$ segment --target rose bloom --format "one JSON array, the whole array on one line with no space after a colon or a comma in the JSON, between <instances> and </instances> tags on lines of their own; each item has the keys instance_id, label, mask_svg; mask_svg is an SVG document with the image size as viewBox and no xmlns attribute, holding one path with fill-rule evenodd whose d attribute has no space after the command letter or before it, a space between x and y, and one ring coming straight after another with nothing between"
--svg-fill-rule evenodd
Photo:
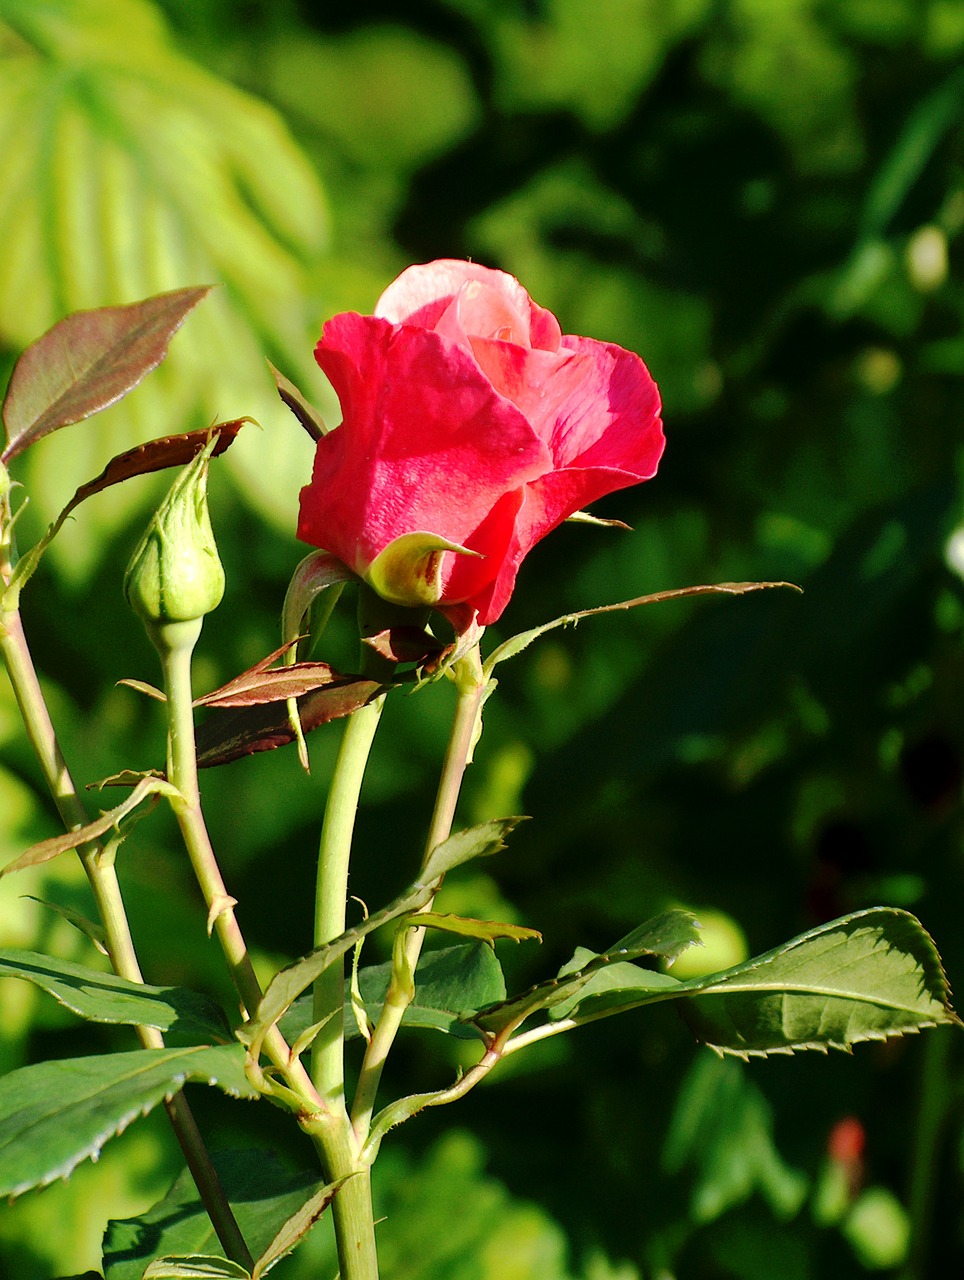
<instances>
[{"instance_id":1,"label":"rose bloom","mask_svg":"<svg viewBox=\"0 0 964 1280\"><path fill-rule=\"evenodd\" d=\"M654 476L664 445L658 389L640 358L612 344L562 334L555 316L532 301L512 275L467 262L442 260L408 268L383 293L372 316L343 312L326 323L314 354L342 404L343 423L318 441L311 483L302 490L297 537L334 555L387 599L399 604L439 606L462 627L473 620L483 626L498 619L511 596L521 562L534 545L569 516L601 496Z\"/></svg>"}]
</instances>

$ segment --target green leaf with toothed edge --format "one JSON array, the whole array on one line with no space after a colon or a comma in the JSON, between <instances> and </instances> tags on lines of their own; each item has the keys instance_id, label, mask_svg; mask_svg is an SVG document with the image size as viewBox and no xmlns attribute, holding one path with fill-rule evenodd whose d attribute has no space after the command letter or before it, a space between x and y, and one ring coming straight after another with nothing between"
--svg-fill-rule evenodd
<instances>
[{"instance_id":1,"label":"green leaf with toothed edge","mask_svg":"<svg viewBox=\"0 0 964 1280\"><path fill-rule=\"evenodd\" d=\"M416 996L403 1015L402 1026L436 1030L463 1039L477 1039L480 1033L473 1025L461 1019L466 1013L505 998L505 983L500 964L491 947L480 941L422 953L415 974ZM391 977L391 961L360 970L358 977L363 1006L372 1024L378 1020ZM306 993L294 1003L282 1021L281 1030L291 1044L307 1031L313 1020L311 993ZM359 1036L346 994L345 1031L347 1040Z\"/></svg>"},{"instance_id":2,"label":"green leaf with toothed edge","mask_svg":"<svg viewBox=\"0 0 964 1280\"><path fill-rule=\"evenodd\" d=\"M908 912L890 908L871 908L824 924L767 953L721 973L682 985L686 993L699 998L685 1000L680 1011L697 1036L715 1050L745 1057L807 1049L849 1048L857 1042L887 1038L959 1021L949 1004L950 992L937 949L919 921Z\"/></svg>"},{"instance_id":3,"label":"green leaf with toothed edge","mask_svg":"<svg viewBox=\"0 0 964 1280\"><path fill-rule=\"evenodd\" d=\"M109 1024L150 1026L194 1042L228 1041L231 1029L221 1008L207 997L184 988L165 988L135 983L115 975L27 950L0 948L0 977L12 977L28 981L44 990L65 1007L88 1021Z\"/></svg>"},{"instance_id":4,"label":"green leaf with toothed edge","mask_svg":"<svg viewBox=\"0 0 964 1280\"><path fill-rule=\"evenodd\" d=\"M445 874L473 858L492 855L504 848L505 837L523 819L511 817L488 821L454 834L437 846L428 857L418 880L390 904L328 944L318 948L278 972L269 984L254 1016L237 1034L252 1051L257 1050L267 1032L324 970L340 959L362 939L381 926L427 904L437 891Z\"/></svg>"},{"instance_id":5,"label":"green leaf with toothed edge","mask_svg":"<svg viewBox=\"0 0 964 1280\"><path fill-rule=\"evenodd\" d=\"M250 1280L250 1274L245 1267L225 1259L206 1255L170 1255L153 1260L143 1274L143 1280Z\"/></svg>"},{"instance_id":6,"label":"green leaf with toothed edge","mask_svg":"<svg viewBox=\"0 0 964 1280\"><path fill-rule=\"evenodd\" d=\"M304 1171L294 1172L269 1151L263 1150L216 1150L211 1153L215 1167L248 1247L265 1272L289 1245L297 1245L313 1224L335 1189ZM142 1215L109 1222L104 1239L103 1268L106 1280L141 1280L147 1263L159 1255L223 1258L223 1251L188 1170L183 1170L166 1194Z\"/></svg>"},{"instance_id":7,"label":"green leaf with toothed edge","mask_svg":"<svg viewBox=\"0 0 964 1280\"><path fill-rule=\"evenodd\" d=\"M624 965L624 975L631 967L625 963L643 955L653 955L671 961L688 947L699 943L699 932L695 917L687 911L672 910L654 918L638 927L603 954L585 953L591 957L581 968L567 967L557 976L536 985L520 995L484 1010L470 1020L485 1033L496 1034L519 1025L533 1013L561 1006L572 1009L574 999L590 982L596 974L614 964ZM637 982L652 982L662 989L662 977L634 967ZM664 994L655 998L667 998Z\"/></svg>"},{"instance_id":8,"label":"green leaf with toothed edge","mask_svg":"<svg viewBox=\"0 0 964 1280\"><path fill-rule=\"evenodd\" d=\"M149 1049L46 1062L16 1070L0 1079L0 1195L13 1196L68 1176L83 1159L95 1157L106 1142L190 1080L211 1084L234 1096L251 1098L257 1096L245 1075L245 1054L240 1044L183 1048Z\"/></svg>"},{"instance_id":9,"label":"green leaf with toothed edge","mask_svg":"<svg viewBox=\"0 0 964 1280\"><path fill-rule=\"evenodd\" d=\"M909 1033L958 1020L949 1003L949 990L936 947L917 919L907 912L889 908L873 908L824 924L764 954L731 969L686 982L625 963L602 968L585 950L574 957L577 975L591 974L588 981L549 1008L550 1020L568 1019L575 1025L659 1001L678 998L680 1012L699 1039L717 1051L744 1057L809 1049L849 1048L855 1043ZM566 971L556 981L564 986Z\"/></svg>"}]
</instances>

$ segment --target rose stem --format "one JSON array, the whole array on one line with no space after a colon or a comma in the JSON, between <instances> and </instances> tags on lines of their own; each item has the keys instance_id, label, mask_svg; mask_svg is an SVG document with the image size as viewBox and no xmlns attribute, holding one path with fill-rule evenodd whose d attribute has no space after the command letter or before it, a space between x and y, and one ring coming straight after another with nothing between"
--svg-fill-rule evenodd
<instances>
[{"instance_id":1,"label":"rose stem","mask_svg":"<svg viewBox=\"0 0 964 1280\"><path fill-rule=\"evenodd\" d=\"M174 802L175 814L213 926L245 1009L254 1014L263 994L233 909L234 901L227 893L203 818L198 785L191 680L191 654L201 627L199 622L158 627L151 633L161 658L169 719L168 776L184 798ZM305 1106L298 1120L313 1142L328 1176L333 1180L346 1179L332 1203L342 1280L378 1280L368 1166L360 1166L348 1116L330 1111L319 1096L299 1058L294 1058L276 1024L265 1037L265 1051Z\"/></svg>"},{"instance_id":2,"label":"rose stem","mask_svg":"<svg viewBox=\"0 0 964 1280\"><path fill-rule=\"evenodd\" d=\"M335 1177L355 1173L334 1198L333 1212L343 1277L377 1275L369 1165L358 1163L358 1149L346 1110L344 1095L344 964L340 962L330 965L315 982L313 994L313 1022L322 1024L312 1049L312 1080L327 1109L339 1119L340 1141L328 1158L337 1162L329 1171ZM353 832L364 773L386 696L381 695L349 716L330 783L320 840L316 892L314 946L322 946L345 931L348 881ZM363 1269L351 1270L354 1261Z\"/></svg>"},{"instance_id":3,"label":"rose stem","mask_svg":"<svg viewBox=\"0 0 964 1280\"><path fill-rule=\"evenodd\" d=\"M458 698L422 862L423 868L431 852L450 835L462 781L474 745L480 709L488 683L483 674L478 645L455 664L453 669L458 693ZM352 1123L358 1144L363 1146L367 1139L378 1088L384 1066L411 997L409 984L398 982L393 972L382 1010L363 1059L352 1112ZM423 943L425 929L411 927L405 945L405 964L409 973L414 973Z\"/></svg>"},{"instance_id":4,"label":"rose stem","mask_svg":"<svg viewBox=\"0 0 964 1280\"><path fill-rule=\"evenodd\" d=\"M87 824L88 816L59 745L24 634L18 609L0 616L0 647L26 730L53 800L68 831ZM164 1102L168 1117L204 1205L227 1258L248 1268L254 1264L190 1107L182 1092ZM131 982L143 983L113 860L103 859L100 843L91 841L78 849L105 933L108 953L114 972ZM158 1029L139 1025L134 1029L144 1048L164 1048L164 1038Z\"/></svg>"},{"instance_id":5,"label":"rose stem","mask_svg":"<svg viewBox=\"0 0 964 1280\"><path fill-rule=\"evenodd\" d=\"M227 892L203 816L198 782L192 694L191 655L201 628L201 619L183 623L157 624L151 628L151 636L160 655L164 681L168 719L168 778L181 794L171 804L208 912L208 925L218 938L233 981L247 1015L255 1012L263 994L250 958L249 952L233 909L236 901ZM299 1060L292 1061L290 1050L276 1025L265 1036L264 1044L269 1057L312 1112L325 1110Z\"/></svg>"}]
</instances>

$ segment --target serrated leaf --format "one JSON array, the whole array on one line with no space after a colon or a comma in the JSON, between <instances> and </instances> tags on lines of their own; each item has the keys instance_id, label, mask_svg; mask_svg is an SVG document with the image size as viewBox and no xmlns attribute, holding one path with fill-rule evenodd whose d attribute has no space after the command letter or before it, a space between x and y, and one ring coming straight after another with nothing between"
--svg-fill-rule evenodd
<instances>
[{"instance_id":1,"label":"serrated leaf","mask_svg":"<svg viewBox=\"0 0 964 1280\"><path fill-rule=\"evenodd\" d=\"M592 957L579 967L566 966L557 976L535 985L525 992L481 1012L471 1020L486 1034L499 1034L516 1027L538 1010L552 1010L557 1006L572 1009L578 996L599 972L618 962L625 962L644 955L653 955L672 961L682 950L699 942L699 931L694 916L688 911L674 910L662 914L640 926L606 952L599 955L586 951L582 954ZM652 974L634 968L634 980L648 985ZM656 974L655 981L644 989L655 991L667 985ZM669 987L678 991L682 985L669 978ZM659 998L668 998L664 992Z\"/></svg>"},{"instance_id":2,"label":"serrated leaf","mask_svg":"<svg viewBox=\"0 0 964 1280\"><path fill-rule=\"evenodd\" d=\"M533 940L542 942L542 934L535 929L510 923L504 923L474 919L447 913L430 912L421 912L410 921L412 925L479 939L493 945L496 940L512 940L517 942Z\"/></svg>"},{"instance_id":3,"label":"serrated leaf","mask_svg":"<svg viewBox=\"0 0 964 1280\"><path fill-rule=\"evenodd\" d=\"M230 1028L222 1009L207 997L183 988L165 988L136 983L71 962L20 949L0 949L0 977L12 977L28 981L44 990L65 1007L88 1021L110 1024L151 1026L176 1036L188 1037L193 1042L227 1041L230 1037Z\"/></svg>"},{"instance_id":4,"label":"serrated leaf","mask_svg":"<svg viewBox=\"0 0 964 1280\"><path fill-rule=\"evenodd\" d=\"M119 805L89 823L58 836L37 843L16 859L0 870L0 877L25 868L42 864L58 856L62 853L99 839L108 832L113 831L122 838L132 822L146 815L136 812L144 802L150 799L153 806L159 793L179 795L176 789L166 782L155 777L143 777L137 783L130 795Z\"/></svg>"},{"instance_id":5,"label":"serrated leaf","mask_svg":"<svg viewBox=\"0 0 964 1280\"><path fill-rule=\"evenodd\" d=\"M801 590L796 584L779 581L768 582L736 582L694 586L658 592L624 601L567 614L542 625L512 637L497 647L489 656L484 665L484 672L488 677L499 662L515 656L544 634L560 627L574 625L586 618L607 613L627 610L648 604L694 596L719 594L730 595L741 595L756 591L774 588L787 588L797 591Z\"/></svg>"},{"instance_id":6,"label":"serrated leaf","mask_svg":"<svg viewBox=\"0 0 964 1280\"><path fill-rule=\"evenodd\" d=\"M254 1017L238 1031L239 1037L256 1057L264 1036L317 977L373 931L402 916L418 910L432 899L447 872L471 858L495 853L504 847L504 838L520 819L506 818L487 822L460 832L438 845L432 853L418 879L391 903L333 941L312 951L279 971L268 985Z\"/></svg>"},{"instance_id":7,"label":"serrated leaf","mask_svg":"<svg viewBox=\"0 0 964 1280\"><path fill-rule=\"evenodd\" d=\"M459 1038L477 1039L479 1033L471 1023L464 1020L465 1015L503 999L505 995L504 977L498 960L489 946L476 942L422 953L415 974L415 998L404 1010L402 1026L436 1030ZM360 970L358 977L363 1009L372 1023L377 1022L391 978L393 964L386 962ZM289 1044L309 1028L312 1017L311 996L309 992L296 1001L282 1020L281 1028ZM346 1040L360 1035L349 1012L350 1002L346 999Z\"/></svg>"},{"instance_id":8,"label":"serrated leaf","mask_svg":"<svg viewBox=\"0 0 964 1280\"><path fill-rule=\"evenodd\" d=\"M161 294L130 305L76 312L62 319L22 353L13 371L1 413L9 440L0 460L8 462L41 437L94 414L121 399L163 360L172 337L188 314L210 291L211 286L195 286Z\"/></svg>"},{"instance_id":9,"label":"serrated leaf","mask_svg":"<svg viewBox=\"0 0 964 1280\"><path fill-rule=\"evenodd\" d=\"M251 1280L259 1280L278 1262L293 1251L301 1241L316 1224L347 1178L342 1178L319 1189L283 1225L273 1240L257 1260L251 1274Z\"/></svg>"},{"instance_id":10,"label":"serrated leaf","mask_svg":"<svg viewBox=\"0 0 964 1280\"><path fill-rule=\"evenodd\" d=\"M343 675L324 662L312 661L291 664L280 668L267 669L261 664L241 674L219 688L195 700L195 705L224 709L261 705L301 697L315 690L336 685L340 686L359 678Z\"/></svg>"},{"instance_id":11,"label":"serrated leaf","mask_svg":"<svg viewBox=\"0 0 964 1280\"><path fill-rule=\"evenodd\" d=\"M237 1097L256 1097L244 1071L245 1055L240 1044L178 1048L150 1049L46 1062L26 1067L0 1078L0 1195L12 1196L67 1176L84 1159L95 1156L109 1139L191 1080L203 1081Z\"/></svg>"},{"instance_id":12,"label":"serrated leaf","mask_svg":"<svg viewBox=\"0 0 964 1280\"><path fill-rule=\"evenodd\" d=\"M639 1005L655 995L664 998L673 993L679 993L680 982L671 976L656 970L648 970L629 962L617 962L598 969L578 991L550 1007L547 1012L551 1021L569 1018L583 1022ZM577 948L572 960L560 972L560 976L585 970L598 956L585 948Z\"/></svg>"},{"instance_id":13,"label":"serrated leaf","mask_svg":"<svg viewBox=\"0 0 964 1280\"><path fill-rule=\"evenodd\" d=\"M244 1267L232 1261L207 1255L167 1255L151 1262L143 1273L143 1280L251 1280L251 1273Z\"/></svg>"},{"instance_id":14,"label":"serrated leaf","mask_svg":"<svg viewBox=\"0 0 964 1280\"><path fill-rule=\"evenodd\" d=\"M432 851L427 860L420 879L422 883L436 880L456 867L476 858L491 856L505 849L505 838L524 819L521 815L488 821L463 830L449 837Z\"/></svg>"},{"instance_id":15,"label":"serrated leaf","mask_svg":"<svg viewBox=\"0 0 964 1280\"><path fill-rule=\"evenodd\" d=\"M184 1170L164 1197L139 1217L109 1222L105 1237L103 1258L106 1280L141 1280L145 1266L159 1251L169 1255L198 1254L223 1258L223 1253L190 1174ZM285 1225L317 1197L330 1189L320 1180L305 1172L291 1172L267 1149L243 1151L213 1151L212 1158L223 1187L252 1255L263 1258Z\"/></svg>"},{"instance_id":16,"label":"serrated leaf","mask_svg":"<svg viewBox=\"0 0 964 1280\"><path fill-rule=\"evenodd\" d=\"M278 748L296 740L296 733L289 715L274 703L214 713L197 728L198 767L213 767L226 764L247 755ZM297 700L301 727L306 733L332 720L346 716L368 703L384 691L384 686L375 681L358 678L347 678L318 689Z\"/></svg>"},{"instance_id":17,"label":"serrated leaf","mask_svg":"<svg viewBox=\"0 0 964 1280\"><path fill-rule=\"evenodd\" d=\"M935 945L918 920L907 912L889 908L870 908L820 926L763 955L725 972L682 984L685 993L699 996L681 1005L681 1011L698 1038L718 1051L747 1056L807 1049L847 1048L860 1041L877 1040L959 1020L949 1005L949 989Z\"/></svg>"}]
</instances>

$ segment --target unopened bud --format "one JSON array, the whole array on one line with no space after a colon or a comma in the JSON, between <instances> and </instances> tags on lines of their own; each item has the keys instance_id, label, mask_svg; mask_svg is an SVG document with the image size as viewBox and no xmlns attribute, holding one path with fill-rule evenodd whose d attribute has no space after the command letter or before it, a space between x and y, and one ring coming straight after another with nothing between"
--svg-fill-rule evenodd
<instances>
[{"instance_id":1,"label":"unopened bud","mask_svg":"<svg viewBox=\"0 0 964 1280\"><path fill-rule=\"evenodd\" d=\"M213 439L179 475L136 548L125 575L124 590L129 603L147 622L165 624L197 620L216 608L223 596L225 581L209 517L206 494L208 463L214 444Z\"/></svg>"}]
</instances>

